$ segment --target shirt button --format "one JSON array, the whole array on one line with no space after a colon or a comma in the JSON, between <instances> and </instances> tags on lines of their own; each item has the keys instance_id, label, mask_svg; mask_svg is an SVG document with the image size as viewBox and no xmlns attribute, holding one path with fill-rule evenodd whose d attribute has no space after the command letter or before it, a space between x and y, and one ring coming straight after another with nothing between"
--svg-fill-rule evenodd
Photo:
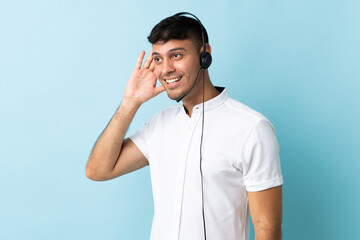
<instances>
[{"instance_id":1,"label":"shirt button","mask_svg":"<svg viewBox=\"0 0 360 240\"><path fill-rule=\"evenodd\" d=\"M191 125L190 127L189 125L188 130L191 131L192 129Z\"/></svg>"}]
</instances>

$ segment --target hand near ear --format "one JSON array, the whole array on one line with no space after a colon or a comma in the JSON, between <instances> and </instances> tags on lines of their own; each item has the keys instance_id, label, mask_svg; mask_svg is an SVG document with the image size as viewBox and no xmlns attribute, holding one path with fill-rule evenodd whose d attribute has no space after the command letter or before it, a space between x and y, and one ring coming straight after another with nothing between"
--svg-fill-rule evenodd
<instances>
[{"instance_id":1,"label":"hand near ear","mask_svg":"<svg viewBox=\"0 0 360 240\"><path fill-rule=\"evenodd\" d=\"M124 98L129 98L141 104L156 96L166 89L161 85L156 88L156 83L157 79L153 71L154 69L154 65L152 57L151 52L145 61L143 66L141 67L144 58L145 52L142 50L139 56L135 67L126 86Z\"/></svg>"}]
</instances>

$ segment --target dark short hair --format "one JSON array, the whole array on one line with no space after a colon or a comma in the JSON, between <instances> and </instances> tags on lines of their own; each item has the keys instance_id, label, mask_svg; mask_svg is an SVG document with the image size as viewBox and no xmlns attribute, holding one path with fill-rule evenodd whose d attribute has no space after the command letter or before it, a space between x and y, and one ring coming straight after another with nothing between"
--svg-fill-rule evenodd
<instances>
[{"instance_id":1,"label":"dark short hair","mask_svg":"<svg viewBox=\"0 0 360 240\"><path fill-rule=\"evenodd\" d=\"M154 44L158 42L162 42L166 43L168 41L172 39L181 40L187 39L191 39L195 41L195 46L200 49L202 47L203 43L200 23L195 19L183 16L171 16L164 19L157 24L152 30L148 38L150 43ZM206 31L204 27L205 42L208 43L208 36Z\"/></svg>"}]
</instances>

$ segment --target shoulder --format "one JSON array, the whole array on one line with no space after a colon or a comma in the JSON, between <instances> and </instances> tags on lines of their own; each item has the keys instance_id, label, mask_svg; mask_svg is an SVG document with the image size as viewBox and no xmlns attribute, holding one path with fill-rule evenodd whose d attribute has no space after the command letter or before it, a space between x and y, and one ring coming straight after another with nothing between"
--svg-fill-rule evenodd
<instances>
[{"instance_id":1,"label":"shoulder","mask_svg":"<svg viewBox=\"0 0 360 240\"><path fill-rule=\"evenodd\" d=\"M179 107L181 106L173 105L175 106L170 106L165 108L151 116L150 119L146 120L143 124L142 128L137 131L137 134L141 134L145 135L150 136L159 132L159 130L164 129L164 126L169 123L173 122L172 119L181 108Z\"/></svg>"},{"instance_id":2,"label":"shoulder","mask_svg":"<svg viewBox=\"0 0 360 240\"><path fill-rule=\"evenodd\" d=\"M173 105L165 108L153 115L147 123L147 127L154 128L160 127L162 126L164 122L171 122L175 117L181 109L181 105Z\"/></svg>"},{"instance_id":3,"label":"shoulder","mask_svg":"<svg viewBox=\"0 0 360 240\"><path fill-rule=\"evenodd\" d=\"M270 124L271 125L270 121L261 113L254 109L248 106L241 102L230 97L228 97L223 106L224 114L230 117L229 119L234 119L231 121L235 121L239 124L245 125L249 128L252 128L262 122L266 122Z\"/></svg>"},{"instance_id":4,"label":"shoulder","mask_svg":"<svg viewBox=\"0 0 360 240\"><path fill-rule=\"evenodd\" d=\"M229 97L227 102L226 103L227 107L236 113L243 116L243 117L247 117L252 119L256 121L257 120L261 120L265 118L266 118L263 114L252 108L239 101Z\"/></svg>"},{"instance_id":5,"label":"shoulder","mask_svg":"<svg viewBox=\"0 0 360 240\"><path fill-rule=\"evenodd\" d=\"M155 114L151 117L151 121L158 120L160 120L170 118L175 116L181 109L181 105L171 105L173 106L169 106L163 109L157 113Z\"/></svg>"}]
</instances>

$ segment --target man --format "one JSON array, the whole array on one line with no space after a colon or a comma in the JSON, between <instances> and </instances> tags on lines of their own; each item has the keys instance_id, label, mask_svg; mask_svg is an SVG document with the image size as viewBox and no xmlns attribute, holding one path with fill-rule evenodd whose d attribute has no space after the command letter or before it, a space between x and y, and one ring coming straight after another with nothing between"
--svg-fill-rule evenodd
<instances>
[{"instance_id":1,"label":"man","mask_svg":"<svg viewBox=\"0 0 360 240\"><path fill-rule=\"evenodd\" d=\"M279 148L273 127L264 116L228 96L226 89L213 86L210 80L208 70L203 67L199 60L204 48L207 53L211 54L211 48L200 22L179 14L165 19L155 26L148 38L152 45L152 50L142 66L145 52L141 52L125 90L124 98L110 122L99 138L93 149L86 167L86 174L90 179L101 181L117 177L149 165L151 174L154 202L154 216L151 236L151 240L168 240L177 239L194 240L203 239L246 240L249 235L249 211L253 222L256 240L281 240L282 202L282 179L279 156ZM129 138L124 139L127 130L136 112L143 103L165 91L173 101L182 97L182 104L169 107L152 117L145 127ZM157 78L162 85L156 87Z\"/></svg>"}]
</instances>

